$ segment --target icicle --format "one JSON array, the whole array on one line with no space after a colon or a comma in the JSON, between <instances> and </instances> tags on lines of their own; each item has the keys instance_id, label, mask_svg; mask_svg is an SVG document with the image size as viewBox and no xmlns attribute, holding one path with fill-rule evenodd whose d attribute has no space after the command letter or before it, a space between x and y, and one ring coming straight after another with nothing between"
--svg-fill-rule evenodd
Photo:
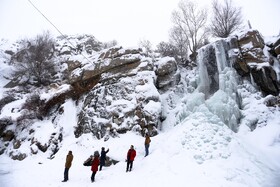
<instances>
[{"instance_id":1,"label":"icicle","mask_svg":"<svg viewBox=\"0 0 280 187\"><path fill-rule=\"evenodd\" d=\"M214 43L216 57L217 65L219 73L219 74L223 72L222 71L226 68L224 67L229 67L228 60L227 62L226 54L223 43L225 41L221 40L219 40Z\"/></svg>"},{"instance_id":2,"label":"icicle","mask_svg":"<svg viewBox=\"0 0 280 187\"><path fill-rule=\"evenodd\" d=\"M204 63L204 49L202 49L198 51L197 62L198 60L199 70L199 85L198 90L206 95L208 95L209 89L210 91L210 86L207 68L206 67Z\"/></svg>"}]
</instances>

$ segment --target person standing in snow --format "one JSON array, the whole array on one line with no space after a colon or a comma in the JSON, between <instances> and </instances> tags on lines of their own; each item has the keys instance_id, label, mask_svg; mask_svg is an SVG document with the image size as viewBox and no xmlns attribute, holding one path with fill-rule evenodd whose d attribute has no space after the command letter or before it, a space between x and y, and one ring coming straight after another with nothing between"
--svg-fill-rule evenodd
<instances>
[{"instance_id":1,"label":"person standing in snow","mask_svg":"<svg viewBox=\"0 0 280 187\"><path fill-rule=\"evenodd\" d=\"M99 152L97 151L95 151L93 158L91 169L92 173L91 178L91 182L94 182L95 181L95 177L96 173L98 170L99 162L100 164L99 157Z\"/></svg>"},{"instance_id":2,"label":"person standing in snow","mask_svg":"<svg viewBox=\"0 0 280 187\"><path fill-rule=\"evenodd\" d=\"M100 164L99 171L101 171L103 166L105 166L106 155L109 151L109 150L108 148L106 152L104 147L101 148Z\"/></svg>"},{"instance_id":3,"label":"person standing in snow","mask_svg":"<svg viewBox=\"0 0 280 187\"><path fill-rule=\"evenodd\" d=\"M70 168L72 163L73 157L72 151L69 151L67 157L66 155L66 160L64 174L64 180L61 182L67 182L69 179L68 175L69 171Z\"/></svg>"},{"instance_id":4,"label":"person standing in snow","mask_svg":"<svg viewBox=\"0 0 280 187\"><path fill-rule=\"evenodd\" d=\"M149 148L151 140L150 141L150 137L147 133L145 136L145 143L144 141L145 149L145 157L148 156L149 152Z\"/></svg>"},{"instance_id":5,"label":"person standing in snow","mask_svg":"<svg viewBox=\"0 0 280 187\"><path fill-rule=\"evenodd\" d=\"M127 160L127 165L126 172L130 171L132 170L134 158L136 157L136 150L135 152L134 147L132 144L131 146L127 153L127 158L126 162Z\"/></svg>"}]
</instances>

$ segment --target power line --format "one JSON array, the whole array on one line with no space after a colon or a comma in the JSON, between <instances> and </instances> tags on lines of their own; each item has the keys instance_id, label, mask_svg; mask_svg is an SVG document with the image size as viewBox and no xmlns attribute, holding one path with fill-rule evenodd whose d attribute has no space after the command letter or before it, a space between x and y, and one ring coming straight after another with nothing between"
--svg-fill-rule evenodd
<instances>
[{"instance_id":1,"label":"power line","mask_svg":"<svg viewBox=\"0 0 280 187\"><path fill-rule=\"evenodd\" d=\"M65 35L51 22L38 8L30 1L32 0L28 0L31 5L46 19L60 34L65 37Z\"/></svg>"},{"instance_id":2,"label":"power line","mask_svg":"<svg viewBox=\"0 0 280 187\"><path fill-rule=\"evenodd\" d=\"M28 0L31 5L46 19L59 33L63 36L63 38L67 40L70 45L72 45L73 48L75 48L75 45L71 43L71 41L66 37L67 36L63 34L50 20L36 7L31 1L32 0ZM92 63L88 58L81 53L81 54L85 59L91 63Z\"/></svg>"}]
</instances>

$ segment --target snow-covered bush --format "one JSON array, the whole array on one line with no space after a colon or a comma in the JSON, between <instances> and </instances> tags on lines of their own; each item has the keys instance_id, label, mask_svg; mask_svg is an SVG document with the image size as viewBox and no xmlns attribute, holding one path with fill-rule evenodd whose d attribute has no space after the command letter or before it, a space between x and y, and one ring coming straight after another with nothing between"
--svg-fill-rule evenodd
<instances>
[{"instance_id":1,"label":"snow-covered bush","mask_svg":"<svg viewBox=\"0 0 280 187\"><path fill-rule=\"evenodd\" d=\"M46 33L39 35L34 39L30 39L24 40L20 42L20 47L16 53L12 55L11 62L15 68L12 74L12 79L17 80L21 84L29 84L37 86L45 85L49 85L54 80L55 70L55 64L52 59L54 50L54 44L55 44L53 39L47 31Z\"/></svg>"},{"instance_id":2,"label":"snow-covered bush","mask_svg":"<svg viewBox=\"0 0 280 187\"><path fill-rule=\"evenodd\" d=\"M5 97L0 100L0 109L1 111L3 107L7 104L15 100L14 96L10 95L9 95Z\"/></svg>"}]
</instances>

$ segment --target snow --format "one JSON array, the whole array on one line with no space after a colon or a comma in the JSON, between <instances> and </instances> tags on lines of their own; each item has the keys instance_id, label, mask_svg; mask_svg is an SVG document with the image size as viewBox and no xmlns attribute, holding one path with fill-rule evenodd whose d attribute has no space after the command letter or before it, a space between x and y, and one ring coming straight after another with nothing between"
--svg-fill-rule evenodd
<instances>
[{"instance_id":1,"label":"snow","mask_svg":"<svg viewBox=\"0 0 280 187\"><path fill-rule=\"evenodd\" d=\"M170 61L174 61L176 60L172 57L167 57L169 56L161 58L160 58L158 62L156 63L158 66L158 68L163 68L161 67L165 65Z\"/></svg>"},{"instance_id":2,"label":"snow","mask_svg":"<svg viewBox=\"0 0 280 187\"><path fill-rule=\"evenodd\" d=\"M143 95L156 99L148 102L144 109L149 113L155 113L160 112L162 108L166 119L162 124L158 135L151 138L150 154L145 158L144 138L134 131L121 134L114 138L104 139L97 139L91 134L84 134L77 139L73 133L78 120L77 115L81 109L73 100L67 100L62 107L65 111L55 118L56 123L48 119L36 122L31 125L36 129L33 133L23 129L18 139L29 138L47 145L51 136L57 136L62 132L64 140L58 144L59 150L52 158L48 151L44 153L28 141L24 141L20 149L28 153L31 149L38 153L34 155L30 154L22 161L14 161L5 154L0 155L0 187L51 187L108 186L137 187L174 186L183 187L187 186L204 187L280 187L280 111L278 106L268 107L264 104L267 98L263 98L250 83L245 81L239 86L235 80L235 74L221 61L219 70L223 75L219 76L221 88L214 94L207 97L202 93L192 87L197 77L190 72L182 80L182 86L161 95L152 84L139 85L135 87L136 94L131 98L138 98ZM102 146L110 149L107 156L120 162L97 172L96 181L93 185L90 180L91 172L90 167L83 166L83 162L96 150L100 151ZM0 118L8 116L16 119L17 115L16 110L24 102L24 98L5 105L1 111ZM126 172L126 154L131 144L135 146L137 153L132 172ZM66 156L69 150L73 151L74 158L69 173L69 181L62 184ZM130 100L115 100L108 109L114 106L129 108L135 108L135 99ZM137 74L137 81L145 81L154 82L156 75L150 72L144 71ZM47 92L40 96L46 99L57 92L62 92L70 88L66 84L56 89L51 89ZM234 133L224 122L231 119L233 124L237 124L236 120L241 114L243 118L239 123L238 133ZM205 74L201 73L200 82L200 90L208 92L201 86L210 86L206 68L204 67ZM238 109L236 94L237 92L242 100ZM130 77L122 79L123 83L128 83L132 82ZM256 123L256 129L252 130L249 126ZM6 72L5 66L1 66L0 72ZM223 58L222 54L217 51L217 55ZM204 59L199 52L198 58ZM3 95L3 89L0 89L0 94ZM169 60L167 57L161 64ZM0 84L3 88L2 76ZM216 49L221 48L217 43Z\"/></svg>"},{"instance_id":3,"label":"snow","mask_svg":"<svg viewBox=\"0 0 280 187\"><path fill-rule=\"evenodd\" d=\"M54 94L54 93L58 95L59 94L63 93L70 90L71 86L67 84L62 84L64 85L59 86L56 88L51 88L45 92L41 93L40 95L40 99L43 100L48 100L52 98Z\"/></svg>"},{"instance_id":4,"label":"snow","mask_svg":"<svg viewBox=\"0 0 280 187\"><path fill-rule=\"evenodd\" d=\"M0 114L0 118L10 117L14 120L15 120L21 115L18 111L18 109L20 109L22 105L22 104L25 100L26 99L22 99L18 100L12 103L10 103L4 106Z\"/></svg>"},{"instance_id":5,"label":"snow","mask_svg":"<svg viewBox=\"0 0 280 187\"><path fill-rule=\"evenodd\" d=\"M161 110L161 103L150 100L146 106L145 104L144 111L151 114L159 114Z\"/></svg>"},{"instance_id":6,"label":"snow","mask_svg":"<svg viewBox=\"0 0 280 187\"><path fill-rule=\"evenodd\" d=\"M1 40L0 41L0 73L0 89L1 87L0 92L0 98L2 98L4 93L5 89L3 89L3 88L9 81L3 77L9 77L10 73L11 73L10 66L8 64L9 60L8 55L4 51L9 49L13 50L13 47L9 41L3 39Z\"/></svg>"},{"instance_id":7,"label":"snow","mask_svg":"<svg viewBox=\"0 0 280 187\"><path fill-rule=\"evenodd\" d=\"M181 101L188 109L188 113L175 127L167 121L163 124L164 130L159 131L159 135L151 138L150 155L144 158L144 138L132 131L107 140L98 140L89 134L85 134L78 138L74 136L73 129L77 123L76 115L79 109L72 100L68 100L64 105L64 113L58 117L58 126L56 127L48 120L34 123L38 128L33 135L42 142L47 141L51 133L58 132L62 127L63 135L63 142L53 159L49 159L49 155L40 151L35 155L30 155L23 161L13 161L6 155L1 155L0 164L0 186L7 187L29 187L46 186L53 187L66 186L70 187L85 186L118 186L127 187L132 185L149 187L156 186L182 186L236 187L278 187L280 175L280 164L279 160L280 152L280 125L279 112L271 113L263 103L265 99L260 97L249 88L250 92L243 91L241 95L243 97L246 119L263 113L263 115L270 115L269 118L260 116L259 119L269 119L266 126L260 127L253 131L248 128L245 122L241 122L241 126L238 133L233 133L217 116L212 114L206 105L218 104L217 98L205 102L204 94L195 92L187 95ZM115 165L104 167L103 171L98 171L96 175L96 181L93 185L90 180L91 172L90 168L82 165L84 160L96 150L100 151L101 147L110 148L108 156L120 162ZM137 153L132 172L126 173L126 154L130 145L134 145ZM70 180L66 183L62 183L66 155L70 149L73 153L74 158L69 174ZM159 106L157 102L151 101L146 107L149 112L156 112ZM170 109L168 115L175 116L180 107L176 106L174 110ZM225 94L221 90L215 97L224 98L218 94ZM126 101L127 107L133 107ZM28 149L30 145L23 145ZM224 105L230 105L226 101Z\"/></svg>"},{"instance_id":8,"label":"snow","mask_svg":"<svg viewBox=\"0 0 280 187\"><path fill-rule=\"evenodd\" d=\"M235 187L276 187L279 182L279 173L280 163L278 162L280 154L280 144L279 135L280 133L278 113L269 120L267 126L252 132L243 128L239 134L234 133L221 123L217 124L215 119L209 119L206 113L196 112L191 115L182 122L168 131L162 132L157 136L151 138L150 155L144 158L144 138L132 132L120 135L118 138L111 138L107 141L94 139L91 135L86 134L76 139L72 132L76 121L75 116L77 110L72 100L65 103L66 112L60 117L60 124L63 125L65 136L63 143L59 151L52 160L48 159L44 153L40 152L36 155L27 157L24 161L16 161L12 160L5 155L1 155L0 186L7 187L16 187L51 186L55 187L64 186L72 187L81 186L136 186L201 186L220 187L224 186ZM93 185L90 180L91 173L90 168L82 165L83 161L96 150L100 150L101 147L110 148L108 156L120 162L115 165L105 167L102 171L98 171L96 175L96 181ZM126 154L131 144L134 145L137 153L132 172L126 173ZM69 174L70 180L66 183L62 183L65 159L69 150L72 150L74 158ZM47 122L43 122L35 124L43 128L45 133L41 133L40 137L48 136L51 131L46 128Z\"/></svg>"},{"instance_id":9,"label":"snow","mask_svg":"<svg viewBox=\"0 0 280 187\"><path fill-rule=\"evenodd\" d=\"M37 129L39 129L34 132L34 137L36 137L35 141L38 141L43 144L43 145L48 143L49 139L49 138L54 131L54 129L49 127L53 126L52 125L51 121L46 121L48 120L41 122L36 122L32 125Z\"/></svg>"}]
</instances>

